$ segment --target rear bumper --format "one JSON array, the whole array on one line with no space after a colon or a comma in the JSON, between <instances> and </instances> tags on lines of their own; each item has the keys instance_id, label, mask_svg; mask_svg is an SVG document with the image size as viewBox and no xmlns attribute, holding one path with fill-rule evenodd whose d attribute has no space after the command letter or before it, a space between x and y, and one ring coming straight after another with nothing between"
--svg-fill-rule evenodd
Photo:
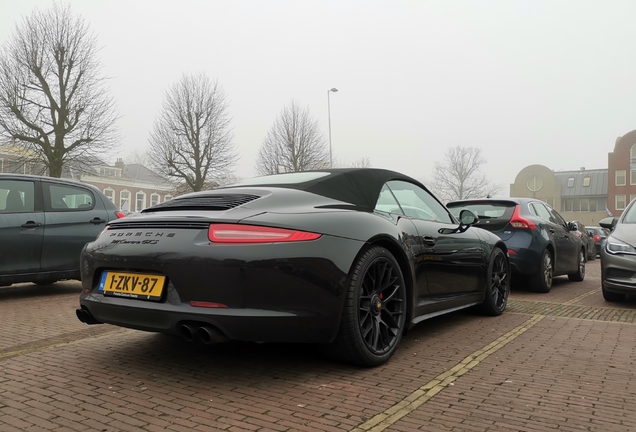
<instances>
[{"instance_id":1,"label":"rear bumper","mask_svg":"<svg viewBox=\"0 0 636 432\"><path fill-rule=\"evenodd\" d=\"M166 252L154 247L163 244L143 245L117 244L104 246L96 242L87 245L81 257L83 292L80 297L80 305L97 321L134 329L177 335L182 324L194 322L199 326L207 324L215 327L231 340L274 342L305 342L320 343L333 341L339 326L350 267L365 242L324 235L315 241L283 244L211 246L206 238L200 242L194 233L186 233L184 243L173 242L168 246L177 252ZM128 298L105 296L97 287L102 273L109 270L124 272L128 271L164 274L168 278L160 302ZM192 301L216 303L228 306L221 308L194 307ZM179 239L180 231L174 236Z\"/></svg>"},{"instance_id":2,"label":"rear bumper","mask_svg":"<svg viewBox=\"0 0 636 432\"><path fill-rule=\"evenodd\" d=\"M99 295L87 295L80 300L81 307L86 310L99 322L138 330L176 335L181 335L179 327L183 324L210 325L216 328L229 339L243 341L284 342L300 343L305 342L315 343L330 342L335 336L339 322L335 320L327 320L319 316L305 316L298 312L287 312L252 309L216 309L194 308L187 304L175 305L156 304L150 309L143 301L115 298L105 298Z\"/></svg>"}]
</instances>

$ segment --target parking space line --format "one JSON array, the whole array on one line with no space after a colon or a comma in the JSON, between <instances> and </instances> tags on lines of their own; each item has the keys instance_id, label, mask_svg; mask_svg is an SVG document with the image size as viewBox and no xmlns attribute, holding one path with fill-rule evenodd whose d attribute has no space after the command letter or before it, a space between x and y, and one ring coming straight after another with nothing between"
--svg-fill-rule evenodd
<instances>
[{"instance_id":1,"label":"parking space line","mask_svg":"<svg viewBox=\"0 0 636 432\"><path fill-rule=\"evenodd\" d=\"M523 324L515 328L479 350L475 351L453 367L422 386L401 401L351 430L351 432L360 432L364 431L381 432L412 412L432 398L460 377L468 372L487 358L524 333L545 317L539 315L535 315Z\"/></svg>"},{"instance_id":2,"label":"parking space line","mask_svg":"<svg viewBox=\"0 0 636 432\"><path fill-rule=\"evenodd\" d=\"M572 305L581 300L592 295L599 293L601 290L600 286L599 288L595 289L583 294L561 304L568 305Z\"/></svg>"},{"instance_id":3,"label":"parking space line","mask_svg":"<svg viewBox=\"0 0 636 432\"><path fill-rule=\"evenodd\" d=\"M69 345L73 345L89 341L93 341L103 339L135 332L134 330L110 330L100 335L88 334L83 337L70 340L65 340L61 341L57 340L39 342L37 341L17 349L5 351L0 351L0 361L23 355Z\"/></svg>"}]
</instances>

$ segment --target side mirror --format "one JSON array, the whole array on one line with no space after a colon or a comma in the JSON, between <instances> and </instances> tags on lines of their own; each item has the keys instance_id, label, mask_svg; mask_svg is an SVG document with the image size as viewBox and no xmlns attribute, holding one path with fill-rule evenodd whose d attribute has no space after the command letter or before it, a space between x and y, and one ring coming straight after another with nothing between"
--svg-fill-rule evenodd
<instances>
[{"instance_id":1,"label":"side mirror","mask_svg":"<svg viewBox=\"0 0 636 432\"><path fill-rule=\"evenodd\" d=\"M577 231L577 226L575 222L568 222L567 225L568 230L571 231Z\"/></svg>"},{"instance_id":2,"label":"side mirror","mask_svg":"<svg viewBox=\"0 0 636 432\"><path fill-rule=\"evenodd\" d=\"M459 226L455 228L441 228L437 231L441 234L446 234L461 233L465 232L468 228L479 221L478 217L473 211L466 209L462 209L459 214Z\"/></svg>"},{"instance_id":3,"label":"side mirror","mask_svg":"<svg viewBox=\"0 0 636 432\"><path fill-rule=\"evenodd\" d=\"M478 222L479 220L478 216L472 211L467 209L462 209L459 215L460 223L460 224L467 227L472 225Z\"/></svg>"},{"instance_id":4,"label":"side mirror","mask_svg":"<svg viewBox=\"0 0 636 432\"><path fill-rule=\"evenodd\" d=\"M617 218L613 217L607 217L598 222L601 227L611 230L612 231L613 231L615 227L617 222Z\"/></svg>"}]
</instances>

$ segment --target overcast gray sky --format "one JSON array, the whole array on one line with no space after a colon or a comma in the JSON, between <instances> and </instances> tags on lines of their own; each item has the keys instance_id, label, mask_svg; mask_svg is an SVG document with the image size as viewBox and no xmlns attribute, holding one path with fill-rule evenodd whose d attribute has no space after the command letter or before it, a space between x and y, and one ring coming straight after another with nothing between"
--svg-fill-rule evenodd
<instances>
[{"instance_id":1,"label":"overcast gray sky","mask_svg":"<svg viewBox=\"0 0 636 432\"><path fill-rule=\"evenodd\" d=\"M341 0L337 1L219 0L71 0L72 8L89 22L103 47L100 56L120 113L119 129L122 139L121 157L134 148L145 149L154 118L160 109L164 90L185 72L202 72L219 81L228 95L236 145L241 155L235 174L251 178L259 146L281 109L293 99L309 108L322 125L327 139L327 90L335 86L340 91L331 94L332 137L334 156L345 164L367 155L373 166L396 170L422 180L432 178L433 163L442 159L446 148L457 145L481 147L488 162L485 170L493 181L505 184L505 193L520 169L535 162L557 170L607 168L607 157L617 137L636 128L636 58L634 54L636 1L566 1L453 1ZM0 42L4 41L18 21L35 7L47 8L53 2L45 0L0 0Z\"/></svg>"}]
</instances>

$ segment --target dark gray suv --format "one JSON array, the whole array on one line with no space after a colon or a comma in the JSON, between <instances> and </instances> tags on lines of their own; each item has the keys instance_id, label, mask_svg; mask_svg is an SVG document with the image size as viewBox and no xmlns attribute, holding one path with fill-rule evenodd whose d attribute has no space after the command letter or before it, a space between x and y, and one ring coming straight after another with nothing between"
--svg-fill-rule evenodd
<instances>
[{"instance_id":1,"label":"dark gray suv","mask_svg":"<svg viewBox=\"0 0 636 432\"><path fill-rule=\"evenodd\" d=\"M86 243L94 240L103 229L107 222L123 216L112 202L95 187L74 181L40 176L9 174L0 174L0 287L21 282L32 282L40 284L49 284L62 279L80 279L79 258L81 250Z\"/></svg>"}]
</instances>

